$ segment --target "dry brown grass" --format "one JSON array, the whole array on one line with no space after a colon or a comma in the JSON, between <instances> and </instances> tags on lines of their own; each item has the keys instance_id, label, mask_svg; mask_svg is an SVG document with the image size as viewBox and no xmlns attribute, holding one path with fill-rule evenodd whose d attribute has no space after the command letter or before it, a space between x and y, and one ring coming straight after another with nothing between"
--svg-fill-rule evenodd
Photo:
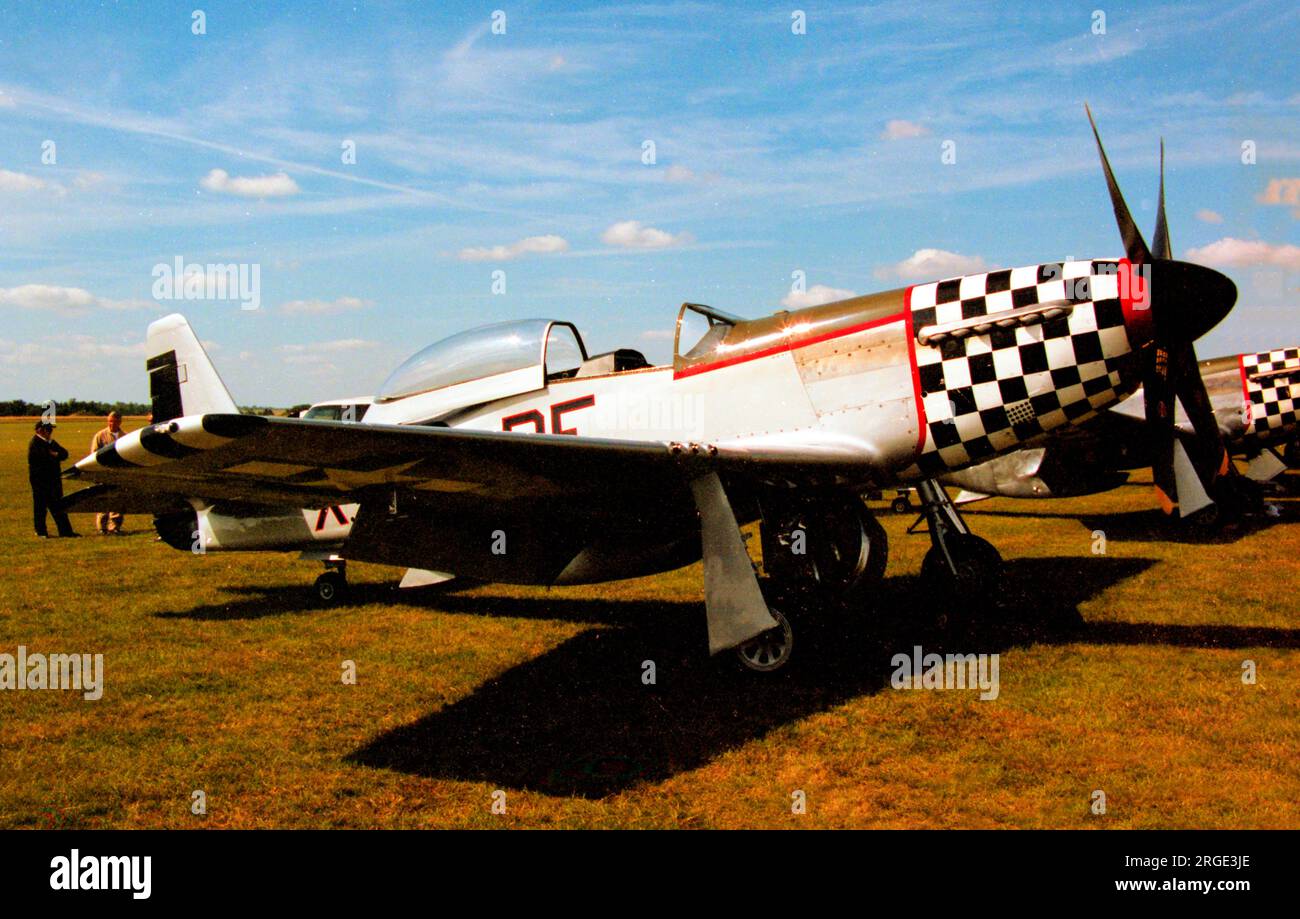
<instances>
[{"instance_id":1,"label":"dry brown grass","mask_svg":"<svg viewBox=\"0 0 1300 919\"><path fill-rule=\"evenodd\" d=\"M61 692L0 692L0 826L719 827L1300 827L1300 641L1296 599L1300 501L1284 499L1286 520L1216 542L1168 541L1152 526L1147 489L1130 487L1087 499L1050 502L991 501L971 509L970 521L1009 561L999 621L956 649L1001 653L1001 696L987 703L966 692L914 692L889 689L890 656L917 643L941 651L916 574L928 540L902 533L909 520L883 513L892 544L890 575L873 608L815 631L803 627L791 671L763 679L706 657L698 569L594 587L549 590L486 585L462 591L393 594L398 570L355 564L351 602L326 611L311 606L307 591L316 569L285 554L187 556L155 542L147 520L128 517L128 538L37 541L31 537L23 459L30 421L0 422L0 533L7 563L0 577L0 649L104 653L107 689L99 703ZM67 419L56 435L78 456L100 419ZM1239 669L1246 658L1258 664L1259 684L1243 686ZM1104 818L1088 813L1094 788L1109 796ZM189 813L193 789L207 791L208 815ZM359 685L341 685L340 663L357 662ZM641 685L641 661L657 662L658 685ZM795 788L808 795L807 815L789 813ZM491 792L507 792L507 814L491 814ZM1095 528L1109 535L1106 555L1091 552Z\"/></svg>"}]
</instances>

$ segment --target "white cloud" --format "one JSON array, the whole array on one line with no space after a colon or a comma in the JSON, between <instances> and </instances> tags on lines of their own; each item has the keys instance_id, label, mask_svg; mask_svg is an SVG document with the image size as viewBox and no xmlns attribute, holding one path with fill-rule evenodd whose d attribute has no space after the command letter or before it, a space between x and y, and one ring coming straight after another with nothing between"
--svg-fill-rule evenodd
<instances>
[{"instance_id":1,"label":"white cloud","mask_svg":"<svg viewBox=\"0 0 1300 919\"><path fill-rule=\"evenodd\" d=\"M373 301L354 297L344 296L331 301L319 299L304 299L288 301L281 306L282 311L288 313L319 315L337 313L360 309L373 305Z\"/></svg>"},{"instance_id":2,"label":"white cloud","mask_svg":"<svg viewBox=\"0 0 1300 919\"><path fill-rule=\"evenodd\" d=\"M667 167L664 174L665 180L669 182L678 183L690 182L696 179L696 175L690 168L680 165L674 164Z\"/></svg>"},{"instance_id":3,"label":"white cloud","mask_svg":"<svg viewBox=\"0 0 1300 919\"><path fill-rule=\"evenodd\" d=\"M45 190L50 184L41 179L27 174L0 169L0 192L25 192Z\"/></svg>"},{"instance_id":4,"label":"white cloud","mask_svg":"<svg viewBox=\"0 0 1300 919\"><path fill-rule=\"evenodd\" d=\"M87 335L72 336L71 341L55 346L54 350L62 352L65 356L69 351L79 356L88 357L129 358L146 356L146 342L142 340L133 343L123 344L103 341Z\"/></svg>"},{"instance_id":5,"label":"white cloud","mask_svg":"<svg viewBox=\"0 0 1300 919\"><path fill-rule=\"evenodd\" d=\"M847 299L857 295L854 291L835 288L824 285L816 284L803 291L792 291L780 302L783 306L794 309L799 309Z\"/></svg>"},{"instance_id":6,"label":"white cloud","mask_svg":"<svg viewBox=\"0 0 1300 919\"><path fill-rule=\"evenodd\" d=\"M92 309L130 309L153 308L157 304L144 300L115 300L94 295L81 288L36 284L30 284L12 288L0 288L0 305L25 309L74 313Z\"/></svg>"},{"instance_id":7,"label":"white cloud","mask_svg":"<svg viewBox=\"0 0 1300 919\"><path fill-rule=\"evenodd\" d=\"M613 224L602 233L601 239L605 244L622 248L645 249L660 249L690 242L693 238L687 233L672 234L656 228L643 226L640 221L630 220Z\"/></svg>"},{"instance_id":8,"label":"white cloud","mask_svg":"<svg viewBox=\"0 0 1300 919\"><path fill-rule=\"evenodd\" d=\"M13 97L0 90L0 109L7 108L16 108L16 102Z\"/></svg>"},{"instance_id":9,"label":"white cloud","mask_svg":"<svg viewBox=\"0 0 1300 919\"><path fill-rule=\"evenodd\" d=\"M1222 215L1215 211L1208 209L1202 209L1197 211L1195 215L1197 219L1205 223L1218 224L1222 223L1224 219Z\"/></svg>"},{"instance_id":10,"label":"white cloud","mask_svg":"<svg viewBox=\"0 0 1300 919\"><path fill-rule=\"evenodd\" d=\"M319 362L327 355L343 354L372 349L377 347L377 342L361 339L339 339L307 344L288 344L277 346L276 351L282 356L283 362L291 364L314 364Z\"/></svg>"},{"instance_id":11,"label":"white cloud","mask_svg":"<svg viewBox=\"0 0 1300 919\"><path fill-rule=\"evenodd\" d=\"M1229 267L1257 267L1280 268L1293 271L1300 271L1300 246L1285 244L1274 245L1260 241L1244 240L1227 237L1202 247L1188 249L1186 253L1187 260L1199 263Z\"/></svg>"},{"instance_id":12,"label":"white cloud","mask_svg":"<svg viewBox=\"0 0 1300 919\"><path fill-rule=\"evenodd\" d=\"M1300 178L1289 177L1271 179L1265 191L1257 197L1259 203L1267 205L1279 205L1293 207L1300 207ZM1296 214L1300 218L1300 211Z\"/></svg>"},{"instance_id":13,"label":"white cloud","mask_svg":"<svg viewBox=\"0 0 1300 919\"><path fill-rule=\"evenodd\" d=\"M67 193L67 188L58 182L47 180L31 174L0 169L0 193L25 193L46 191L57 197L64 197ZM77 189L87 189L103 182L105 178L102 174L84 170L77 173L72 181Z\"/></svg>"},{"instance_id":14,"label":"white cloud","mask_svg":"<svg viewBox=\"0 0 1300 919\"><path fill-rule=\"evenodd\" d=\"M875 276L882 279L893 278L905 280L934 280L970 274L985 270L986 265L983 259L977 256L967 256L939 249L927 248L917 250L914 254L897 263L876 269Z\"/></svg>"},{"instance_id":15,"label":"white cloud","mask_svg":"<svg viewBox=\"0 0 1300 919\"><path fill-rule=\"evenodd\" d=\"M460 250L457 257L463 261L500 261L511 260L524 255L539 255L560 253L568 250L569 246L567 240L557 235L550 234L538 236L528 237L507 245L499 245L488 247L470 247Z\"/></svg>"},{"instance_id":16,"label":"white cloud","mask_svg":"<svg viewBox=\"0 0 1300 919\"><path fill-rule=\"evenodd\" d=\"M73 357L89 360L98 358L119 359L138 359L146 356L146 342L142 339L129 343L107 341L85 334L48 336L42 340L19 343L7 340L0 340L0 356L7 365L17 364L27 366L48 367L68 360ZM94 366L83 362L81 367Z\"/></svg>"},{"instance_id":17,"label":"white cloud","mask_svg":"<svg viewBox=\"0 0 1300 919\"><path fill-rule=\"evenodd\" d=\"M209 191L247 197L261 198L287 196L299 193L300 189L296 182L284 172L264 176L246 177L231 176L223 169L212 169L200 182L201 187Z\"/></svg>"},{"instance_id":18,"label":"white cloud","mask_svg":"<svg viewBox=\"0 0 1300 919\"><path fill-rule=\"evenodd\" d=\"M10 340L0 339L0 370L7 372L15 365L30 366L39 366L45 364L51 356L46 346L31 342L18 343Z\"/></svg>"},{"instance_id":19,"label":"white cloud","mask_svg":"<svg viewBox=\"0 0 1300 919\"><path fill-rule=\"evenodd\" d=\"M370 340L352 338L350 339L341 339L305 344L287 344L278 346L277 351L288 354L295 353L324 352L333 353L373 348L378 344Z\"/></svg>"},{"instance_id":20,"label":"white cloud","mask_svg":"<svg viewBox=\"0 0 1300 919\"><path fill-rule=\"evenodd\" d=\"M888 121L882 134L882 138L888 140L895 140L915 138L929 134L929 130L921 124L903 119L896 119Z\"/></svg>"}]
</instances>

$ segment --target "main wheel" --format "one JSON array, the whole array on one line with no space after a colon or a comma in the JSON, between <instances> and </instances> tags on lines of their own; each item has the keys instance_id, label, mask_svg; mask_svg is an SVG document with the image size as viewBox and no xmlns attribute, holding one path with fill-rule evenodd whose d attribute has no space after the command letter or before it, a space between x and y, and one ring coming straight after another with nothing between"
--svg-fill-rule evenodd
<instances>
[{"instance_id":1,"label":"main wheel","mask_svg":"<svg viewBox=\"0 0 1300 919\"><path fill-rule=\"evenodd\" d=\"M888 559L888 538L886 532L865 504L855 501L845 514L832 517L820 527L824 541L813 551L818 586L825 592L845 601L852 601L861 596L865 590L883 579Z\"/></svg>"},{"instance_id":2,"label":"main wheel","mask_svg":"<svg viewBox=\"0 0 1300 919\"><path fill-rule=\"evenodd\" d=\"M793 643L792 629L787 619L779 610L769 607L769 612L776 621L778 625L762 633L737 647L736 652L739 662L748 669L759 672L771 672L783 667L789 660Z\"/></svg>"},{"instance_id":3,"label":"main wheel","mask_svg":"<svg viewBox=\"0 0 1300 919\"><path fill-rule=\"evenodd\" d=\"M347 583L343 574L335 570L323 572L315 581L314 588L317 599L324 603L329 604L337 602L346 589Z\"/></svg>"},{"instance_id":4,"label":"main wheel","mask_svg":"<svg viewBox=\"0 0 1300 919\"><path fill-rule=\"evenodd\" d=\"M780 530L779 550L782 554L782 564L771 571L773 577L822 600L853 602L864 590L883 579L888 557L888 535L866 505L857 496L850 496L844 502L814 501L800 508Z\"/></svg>"}]
</instances>

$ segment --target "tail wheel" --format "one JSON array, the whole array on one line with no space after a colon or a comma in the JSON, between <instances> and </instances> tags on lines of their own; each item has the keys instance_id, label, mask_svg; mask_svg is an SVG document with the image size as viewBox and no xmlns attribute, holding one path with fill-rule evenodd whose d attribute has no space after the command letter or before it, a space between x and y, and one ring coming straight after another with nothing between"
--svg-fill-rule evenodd
<instances>
[{"instance_id":1,"label":"tail wheel","mask_svg":"<svg viewBox=\"0 0 1300 919\"><path fill-rule=\"evenodd\" d=\"M739 662L747 669L758 672L771 672L779 669L787 663L791 655L793 644L793 636L791 627L787 619L779 610L769 607L769 612L776 621L777 625L735 648Z\"/></svg>"},{"instance_id":2,"label":"tail wheel","mask_svg":"<svg viewBox=\"0 0 1300 919\"><path fill-rule=\"evenodd\" d=\"M332 604L339 601L347 586L346 578L339 572L331 570L321 574L316 580L314 586L315 595L320 602L327 604Z\"/></svg>"}]
</instances>

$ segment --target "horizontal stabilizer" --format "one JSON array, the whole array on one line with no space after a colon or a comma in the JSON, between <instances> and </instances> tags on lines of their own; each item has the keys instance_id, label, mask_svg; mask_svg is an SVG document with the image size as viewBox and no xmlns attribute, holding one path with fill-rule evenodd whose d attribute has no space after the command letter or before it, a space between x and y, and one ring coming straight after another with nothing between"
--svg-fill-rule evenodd
<instances>
[{"instance_id":1,"label":"horizontal stabilizer","mask_svg":"<svg viewBox=\"0 0 1300 919\"><path fill-rule=\"evenodd\" d=\"M399 588L415 588L436 585L453 579L455 575L449 573L410 568L405 573L399 584Z\"/></svg>"},{"instance_id":2,"label":"horizontal stabilizer","mask_svg":"<svg viewBox=\"0 0 1300 919\"><path fill-rule=\"evenodd\" d=\"M1265 449L1259 455L1249 462L1247 470L1245 474L1247 478L1257 482L1267 482L1279 475L1288 468L1286 462L1278 456L1276 452L1271 449Z\"/></svg>"}]
</instances>

